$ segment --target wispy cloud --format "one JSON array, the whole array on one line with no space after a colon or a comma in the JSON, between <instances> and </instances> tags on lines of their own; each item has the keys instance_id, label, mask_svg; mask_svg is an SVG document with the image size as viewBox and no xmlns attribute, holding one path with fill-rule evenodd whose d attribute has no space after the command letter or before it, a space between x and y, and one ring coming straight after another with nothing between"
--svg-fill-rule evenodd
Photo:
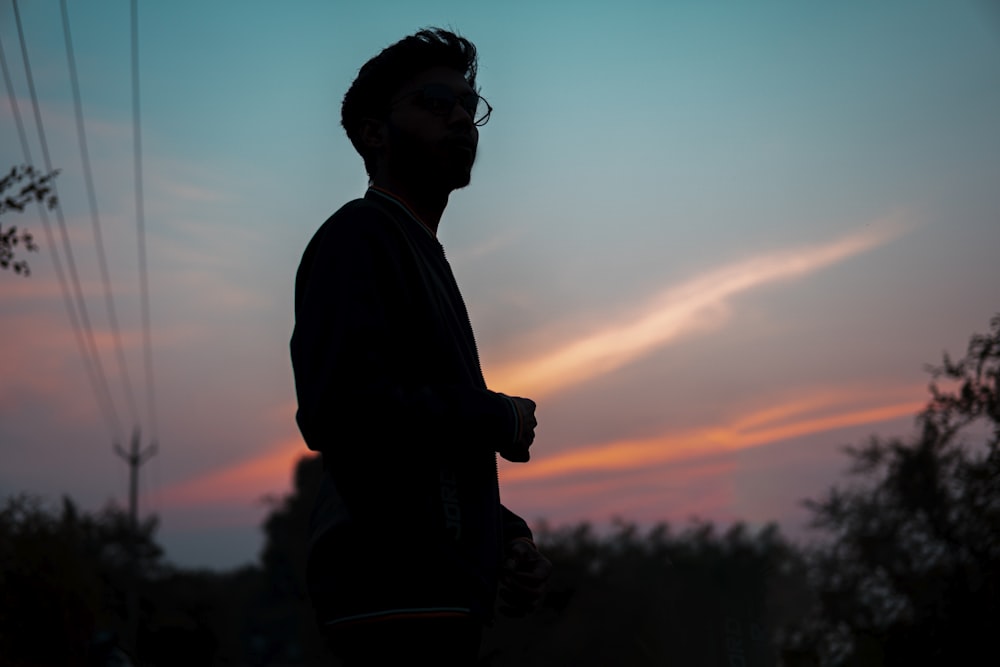
<instances>
[{"instance_id":1,"label":"wispy cloud","mask_svg":"<svg viewBox=\"0 0 1000 667\"><path fill-rule=\"evenodd\" d=\"M82 403L80 394L74 396L68 387L76 387L75 376L82 368L70 353L75 350L75 342L65 316L57 312L33 314L15 313L4 318L4 335L12 344L0 346L0 365L4 370L0 382L0 414L11 408L27 395L38 395L59 406L65 412L74 412L66 406ZM87 406L94 407L94 401L87 395Z\"/></svg>"},{"instance_id":2,"label":"wispy cloud","mask_svg":"<svg viewBox=\"0 0 1000 667\"><path fill-rule=\"evenodd\" d=\"M504 481L510 483L549 481L569 476L597 472L641 471L650 467L688 459L751 448L838 429L876 423L913 415L923 407L925 401L913 399L924 388L904 388L887 393L896 400L869 401L865 406L856 405L857 396L853 390L827 391L802 399L797 399L744 415L723 426L702 428L638 439L618 440L533 459L529 465L505 466Z\"/></svg>"},{"instance_id":3,"label":"wispy cloud","mask_svg":"<svg viewBox=\"0 0 1000 667\"><path fill-rule=\"evenodd\" d=\"M525 235L525 229L508 229L474 245L461 248L449 252L449 259L451 264L456 265L480 259L509 245Z\"/></svg>"},{"instance_id":4,"label":"wispy cloud","mask_svg":"<svg viewBox=\"0 0 1000 667\"><path fill-rule=\"evenodd\" d=\"M503 391L522 391L536 399L613 371L693 330L719 326L729 301L737 295L768 284L809 274L881 245L899 234L902 229L897 215L872 224L860 231L830 243L775 252L723 267L662 291L627 319L584 334L557 347L523 361L495 365L489 374L490 386Z\"/></svg>"},{"instance_id":5,"label":"wispy cloud","mask_svg":"<svg viewBox=\"0 0 1000 667\"><path fill-rule=\"evenodd\" d=\"M732 462L714 456L849 427L878 423L915 414L925 403L916 399L926 388L901 386L864 389L847 387L825 390L742 414L721 427L706 427L640 439L611 441L549 456L539 455L526 465L502 465L502 482L519 506L529 506L542 516L553 518L575 516L585 503L590 514L633 516L647 504L675 506L685 514L704 513L726 504L733 471ZM287 492L295 463L308 452L299 437L288 437L257 456L216 469L166 487L156 497L165 508L252 504L264 495Z\"/></svg>"},{"instance_id":6,"label":"wispy cloud","mask_svg":"<svg viewBox=\"0 0 1000 667\"><path fill-rule=\"evenodd\" d=\"M299 438L291 438L272 447L264 454L202 474L193 478L167 487L158 494L158 499L165 507L179 507L216 504L242 504L251 503L268 494L287 492L292 472L297 461L309 452Z\"/></svg>"},{"instance_id":7,"label":"wispy cloud","mask_svg":"<svg viewBox=\"0 0 1000 667\"><path fill-rule=\"evenodd\" d=\"M682 522L695 516L721 524L739 520L759 521L781 519L800 521L796 509L798 500L817 490L809 486L819 469L835 472L829 465L831 450L800 443L795 439L912 416L924 403L913 398L925 392L925 387L901 386L843 387L821 391L747 411L719 427L704 427L642 439L614 441L550 456L540 455L527 465L505 464L501 469L505 500L511 508L528 517L544 517L550 524L559 525L584 520L601 523L617 516L640 522ZM750 457L735 456L737 452L779 444ZM802 479L785 477L805 472Z\"/></svg>"},{"instance_id":8,"label":"wispy cloud","mask_svg":"<svg viewBox=\"0 0 1000 667\"><path fill-rule=\"evenodd\" d=\"M158 181L158 185L169 197L192 202L222 202L231 199L227 192L189 183L178 182L163 178Z\"/></svg>"}]
</instances>

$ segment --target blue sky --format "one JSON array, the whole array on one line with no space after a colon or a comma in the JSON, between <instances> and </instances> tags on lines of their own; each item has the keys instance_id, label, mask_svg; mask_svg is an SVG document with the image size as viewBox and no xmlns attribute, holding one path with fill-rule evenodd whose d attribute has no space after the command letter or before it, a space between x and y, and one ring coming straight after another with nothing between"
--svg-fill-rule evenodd
<instances>
[{"instance_id":1,"label":"blue sky","mask_svg":"<svg viewBox=\"0 0 1000 667\"><path fill-rule=\"evenodd\" d=\"M539 435L532 464L502 467L505 502L532 520L670 519L775 520L797 535L804 515L796 503L837 480L846 462L837 448L873 433L904 434L926 393L923 364L963 350L970 333L984 330L998 307L1000 210L1000 13L987 2L801 3L590 2L424 3L390 2L200 3L184 1L140 6L142 124L159 453L143 470L144 508L159 513L168 556L183 564L224 567L256 558L262 495L287 491L291 462L305 450L293 425L294 396L288 353L293 275L303 248L318 224L366 186L362 165L339 126L339 101L362 63L380 49L425 25L456 28L480 47L480 91L497 110L483 132L471 187L454 194L439 232L466 297L492 387L539 399ZM69 493L91 508L125 495L125 473L86 381L45 247L29 279L0 275L0 316L11 336L0 355L0 492ZM132 168L128 3L68 4L103 232L132 382L142 379ZM129 416L114 366L77 143L58 1L38 0L19 5L66 218L122 421L150 427L145 413ZM39 155L11 2L0 2L0 36L37 163ZM6 165L22 162L9 97L0 90L0 144ZM7 219L42 236L37 213Z\"/></svg>"}]
</instances>

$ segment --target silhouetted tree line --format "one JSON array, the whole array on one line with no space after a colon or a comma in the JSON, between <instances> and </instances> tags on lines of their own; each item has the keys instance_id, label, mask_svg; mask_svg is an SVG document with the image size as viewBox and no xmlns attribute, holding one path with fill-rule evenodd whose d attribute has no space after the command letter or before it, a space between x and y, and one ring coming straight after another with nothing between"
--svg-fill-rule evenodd
<instances>
[{"instance_id":1,"label":"silhouetted tree line","mask_svg":"<svg viewBox=\"0 0 1000 667\"><path fill-rule=\"evenodd\" d=\"M807 501L816 525L829 539L808 551L811 586L820 598L805 620L785 633L786 645L817 653L824 665L944 665L1000 663L994 635L1000 624L1000 313L992 318L990 334L972 336L964 358L954 362L946 353L940 366L929 366L931 399L917 418L916 434L909 438L873 439L865 446L845 448L852 462L851 485L835 487L820 501Z\"/></svg>"},{"instance_id":2,"label":"silhouetted tree line","mask_svg":"<svg viewBox=\"0 0 1000 667\"><path fill-rule=\"evenodd\" d=\"M988 334L973 336L964 358L929 367L931 400L918 416L912 438L873 439L863 446L845 448L851 464L847 479L818 500L808 501L820 539L805 547L790 543L773 524L754 531L740 523L724 531L700 521L678 531L663 523L645 531L624 520L603 534L587 523L556 528L540 525L536 537L556 568L543 606L525 621L499 617L484 639L482 666L544 665L576 667L649 665L742 666L992 664L996 658L992 634L1000 625L998 586L1000 560L1000 314ZM139 582L141 619L132 665L300 665L327 664L303 586L308 514L322 472L319 458L302 458L296 466L293 492L274 500L264 524L265 543L257 565L226 573L180 569L167 564L154 538L156 519L145 520L134 535L124 511L112 505L93 515L81 513L68 498L56 509L24 496L8 498L0 511L0 665L112 665L125 633L130 544L137 542L142 575Z\"/></svg>"}]
</instances>

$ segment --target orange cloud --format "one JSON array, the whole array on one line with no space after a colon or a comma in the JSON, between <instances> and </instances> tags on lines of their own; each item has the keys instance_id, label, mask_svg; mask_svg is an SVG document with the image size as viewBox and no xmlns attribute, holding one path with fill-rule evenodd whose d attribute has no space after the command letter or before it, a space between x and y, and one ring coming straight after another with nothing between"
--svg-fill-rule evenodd
<instances>
[{"instance_id":1,"label":"orange cloud","mask_svg":"<svg viewBox=\"0 0 1000 667\"><path fill-rule=\"evenodd\" d=\"M915 414L923 407L925 401L907 400L860 408L843 406L854 397L850 392L829 392L771 407L746 415L723 427L709 427L639 439L623 440L587 447L533 460L530 465L505 466L504 481L510 483L550 480L565 476L590 472L636 470L690 458L750 448L803 436L855 426L880 422ZM804 416L821 408L835 411L819 416Z\"/></svg>"},{"instance_id":2,"label":"orange cloud","mask_svg":"<svg viewBox=\"0 0 1000 667\"><path fill-rule=\"evenodd\" d=\"M215 504L244 504L253 502L266 494L287 492L291 475L297 461L304 455L312 455L299 438L291 438L273 447L266 453L231 466L218 469L184 482L166 488L157 496L162 505L176 507Z\"/></svg>"},{"instance_id":3,"label":"orange cloud","mask_svg":"<svg viewBox=\"0 0 1000 667\"><path fill-rule=\"evenodd\" d=\"M682 506L686 513L723 505L732 493L712 480L725 478L732 470L732 462L715 460L688 466L685 460L698 459L848 427L876 423L915 414L925 403L911 398L924 388L899 387L861 390L850 388L831 389L749 412L720 427L710 427L660 435L649 438L616 441L534 459L529 465L502 464L501 479L504 486L516 486L517 503L543 509L548 517L568 516L613 515L646 507ZM282 441L260 456L207 473L164 489L157 498L164 506L183 507L216 504L247 504L268 493L282 493L288 490L290 476L299 457L310 454L298 436ZM876 396L895 400L871 406ZM661 467L666 464L682 465L671 472ZM288 412L290 405L283 405L275 414ZM693 505L689 501L693 494L701 499Z\"/></svg>"},{"instance_id":4,"label":"orange cloud","mask_svg":"<svg viewBox=\"0 0 1000 667\"><path fill-rule=\"evenodd\" d=\"M774 253L727 266L661 292L627 320L593 331L525 361L497 365L490 375L490 385L503 391L524 392L536 399L612 371L693 330L717 325L729 299L755 287L808 274L837 263L882 244L898 234L899 224L892 218L871 225L864 230L828 244Z\"/></svg>"},{"instance_id":5,"label":"orange cloud","mask_svg":"<svg viewBox=\"0 0 1000 667\"><path fill-rule=\"evenodd\" d=\"M730 453L838 429L881 422L915 414L925 403L913 399L924 387L834 388L766 406L738 415L724 426L693 429L646 438L616 441L549 456L540 456L527 465L502 463L501 478L509 506L528 518L542 516L553 526L583 520L602 522L617 516L640 522L683 521L695 516L724 523L750 517L760 498L747 505L738 485L738 459Z\"/></svg>"}]
</instances>

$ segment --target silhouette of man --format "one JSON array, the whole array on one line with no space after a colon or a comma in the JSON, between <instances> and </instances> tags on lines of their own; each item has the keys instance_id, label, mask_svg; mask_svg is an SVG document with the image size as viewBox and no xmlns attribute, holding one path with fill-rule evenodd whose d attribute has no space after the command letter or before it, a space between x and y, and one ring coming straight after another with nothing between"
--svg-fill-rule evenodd
<instances>
[{"instance_id":1,"label":"silhouette of man","mask_svg":"<svg viewBox=\"0 0 1000 667\"><path fill-rule=\"evenodd\" d=\"M492 110L476 89L477 55L473 43L448 31L429 28L393 44L364 65L342 101L342 126L364 162L371 184L364 197L347 203L323 224L308 245L297 273L291 353L298 400L297 422L308 446L323 453L324 479L312 513L307 583L318 621L334 653L347 665L473 665L477 658L483 626L491 622L499 591L501 612L523 616L540 602L551 565L536 549L527 523L500 504L496 454L514 462L528 462L536 424L533 401L488 390L465 305L436 233L451 192L469 184L480 130Z\"/></svg>"}]
</instances>

